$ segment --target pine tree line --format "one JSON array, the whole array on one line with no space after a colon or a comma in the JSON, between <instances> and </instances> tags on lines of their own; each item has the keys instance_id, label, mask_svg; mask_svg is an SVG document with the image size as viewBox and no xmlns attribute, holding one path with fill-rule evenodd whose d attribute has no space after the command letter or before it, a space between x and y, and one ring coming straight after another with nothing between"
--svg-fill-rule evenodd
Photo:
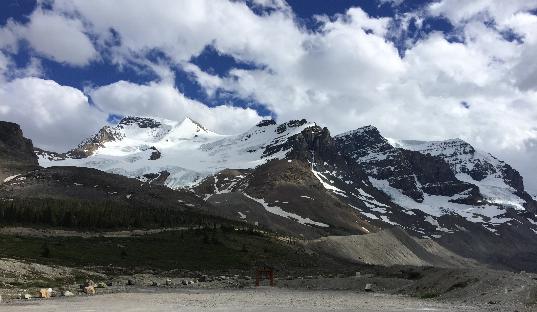
<instances>
[{"instance_id":1,"label":"pine tree line","mask_svg":"<svg viewBox=\"0 0 537 312\"><path fill-rule=\"evenodd\" d=\"M209 217L189 211L185 211L175 207L152 205L134 202L128 203L110 200L100 200L96 201L69 199L14 198L7 200L0 200L0 224L7 225L19 224L24 225L43 225L57 227L100 229L125 228L154 227L189 226L204 225L210 223Z\"/></svg>"}]
</instances>

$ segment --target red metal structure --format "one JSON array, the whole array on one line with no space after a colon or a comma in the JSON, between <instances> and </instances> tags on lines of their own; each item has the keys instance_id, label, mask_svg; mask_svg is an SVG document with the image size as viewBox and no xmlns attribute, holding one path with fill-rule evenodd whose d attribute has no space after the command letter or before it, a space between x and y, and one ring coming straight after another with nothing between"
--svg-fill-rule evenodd
<instances>
[{"instance_id":1,"label":"red metal structure","mask_svg":"<svg viewBox=\"0 0 537 312\"><path fill-rule=\"evenodd\" d=\"M256 287L260 286L260 282L263 278L268 279L269 279L270 285L270 286L274 286L274 276L273 269L269 267L261 267L256 270Z\"/></svg>"}]
</instances>

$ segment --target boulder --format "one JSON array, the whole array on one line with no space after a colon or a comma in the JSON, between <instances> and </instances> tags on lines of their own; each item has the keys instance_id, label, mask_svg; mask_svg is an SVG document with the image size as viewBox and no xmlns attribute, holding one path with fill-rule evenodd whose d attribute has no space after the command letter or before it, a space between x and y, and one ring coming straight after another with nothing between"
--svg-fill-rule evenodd
<instances>
[{"instance_id":1,"label":"boulder","mask_svg":"<svg viewBox=\"0 0 537 312\"><path fill-rule=\"evenodd\" d=\"M132 286L134 286L136 284L134 280L132 279L128 279L127 284L127 285Z\"/></svg>"},{"instance_id":2,"label":"boulder","mask_svg":"<svg viewBox=\"0 0 537 312\"><path fill-rule=\"evenodd\" d=\"M368 282L365 286L364 290L367 292L369 292L373 291L373 284L369 283Z\"/></svg>"},{"instance_id":3,"label":"boulder","mask_svg":"<svg viewBox=\"0 0 537 312\"><path fill-rule=\"evenodd\" d=\"M154 287L157 287L161 285L157 282L155 281L152 281L150 285Z\"/></svg>"},{"instance_id":4,"label":"boulder","mask_svg":"<svg viewBox=\"0 0 537 312\"><path fill-rule=\"evenodd\" d=\"M188 285L188 281L186 280L182 280L181 283L183 285Z\"/></svg>"},{"instance_id":5,"label":"boulder","mask_svg":"<svg viewBox=\"0 0 537 312\"><path fill-rule=\"evenodd\" d=\"M63 292L62 295L66 297L68 297L75 296L73 295L75 294L70 291L67 290Z\"/></svg>"},{"instance_id":6,"label":"boulder","mask_svg":"<svg viewBox=\"0 0 537 312\"><path fill-rule=\"evenodd\" d=\"M165 283L167 287L168 286L171 286L173 284L171 280L172 279L166 279Z\"/></svg>"},{"instance_id":7,"label":"boulder","mask_svg":"<svg viewBox=\"0 0 537 312\"><path fill-rule=\"evenodd\" d=\"M32 298L33 297L29 294L24 294L23 297L24 299L28 300Z\"/></svg>"},{"instance_id":8,"label":"boulder","mask_svg":"<svg viewBox=\"0 0 537 312\"><path fill-rule=\"evenodd\" d=\"M42 298L46 299L50 298L52 293L52 289L50 288L41 288L38 293L37 296L38 298Z\"/></svg>"},{"instance_id":9,"label":"boulder","mask_svg":"<svg viewBox=\"0 0 537 312\"><path fill-rule=\"evenodd\" d=\"M206 282L208 281L208 277L207 275L203 275L199 278L199 282Z\"/></svg>"},{"instance_id":10,"label":"boulder","mask_svg":"<svg viewBox=\"0 0 537 312\"><path fill-rule=\"evenodd\" d=\"M83 288L84 292L85 293L89 295L95 295L96 291L95 292L95 287L93 286L88 286Z\"/></svg>"},{"instance_id":11,"label":"boulder","mask_svg":"<svg viewBox=\"0 0 537 312\"><path fill-rule=\"evenodd\" d=\"M99 282L96 287L99 288L107 288L107 284L103 282Z\"/></svg>"}]
</instances>

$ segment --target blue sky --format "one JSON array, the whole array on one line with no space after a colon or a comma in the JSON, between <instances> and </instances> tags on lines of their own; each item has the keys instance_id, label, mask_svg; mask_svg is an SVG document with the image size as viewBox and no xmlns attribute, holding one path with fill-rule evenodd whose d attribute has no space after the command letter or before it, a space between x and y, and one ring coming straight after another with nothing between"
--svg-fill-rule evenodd
<instances>
[{"instance_id":1,"label":"blue sky","mask_svg":"<svg viewBox=\"0 0 537 312\"><path fill-rule=\"evenodd\" d=\"M373 124L387 137L438 140L459 137L512 163L528 177L537 169L533 160L537 153L537 35L537 0L436 0L432 1L374 0L351 1L343 0L238 0L160 1L6 0L0 3L0 118L19 123L36 145L53 150L66 150L107 123L114 122L123 115L143 115L174 119L190 116L216 132L237 133L247 129L263 118L275 118L278 122L304 117L329 128L333 134ZM526 179L537 191L537 179Z\"/></svg>"}]
</instances>

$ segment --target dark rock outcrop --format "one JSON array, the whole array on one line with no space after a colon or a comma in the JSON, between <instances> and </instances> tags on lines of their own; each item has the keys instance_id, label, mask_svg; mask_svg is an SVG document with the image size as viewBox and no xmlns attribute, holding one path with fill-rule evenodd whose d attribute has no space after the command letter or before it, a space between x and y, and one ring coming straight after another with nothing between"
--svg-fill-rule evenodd
<instances>
[{"instance_id":1,"label":"dark rock outcrop","mask_svg":"<svg viewBox=\"0 0 537 312\"><path fill-rule=\"evenodd\" d=\"M4 179L12 175L29 171L37 168L38 164L37 157L34 153L32 141L24 137L21 129L19 125L10 122L0 121L0 183L4 181Z\"/></svg>"},{"instance_id":2,"label":"dark rock outcrop","mask_svg":"<svg viewBox=\"0 0 537 312\"><path fill-rule=\"evenodd\" d=\"M71 158L85 158L91 155L100 147L104 146L103 144L107 142L113 141L117 139L117 135L110 126L106 126L101 128L97 134L83 142L77 147L68 152L67 156Z\"/></svg>"},{"instance_id":3,"label":"dark rock outcrop","mask_svg":"<svg viewBox=\"0 0 537 312\"><path fill-rule=\"evenodd\" d=\"M354 162L374 178L388 181L391 186L400 190L403 194L412 198L417 202L423 202L424 194L448 196L464 193L470 195L464 200L480 200L479 191L475 185L463 182L457 179L449 164L443 158L410 150L393 147L379 132L375 127L367 126L346 134L340 135L336 137L337 146L343 156L350 162Z\"/></svg>"}]
</instances>

